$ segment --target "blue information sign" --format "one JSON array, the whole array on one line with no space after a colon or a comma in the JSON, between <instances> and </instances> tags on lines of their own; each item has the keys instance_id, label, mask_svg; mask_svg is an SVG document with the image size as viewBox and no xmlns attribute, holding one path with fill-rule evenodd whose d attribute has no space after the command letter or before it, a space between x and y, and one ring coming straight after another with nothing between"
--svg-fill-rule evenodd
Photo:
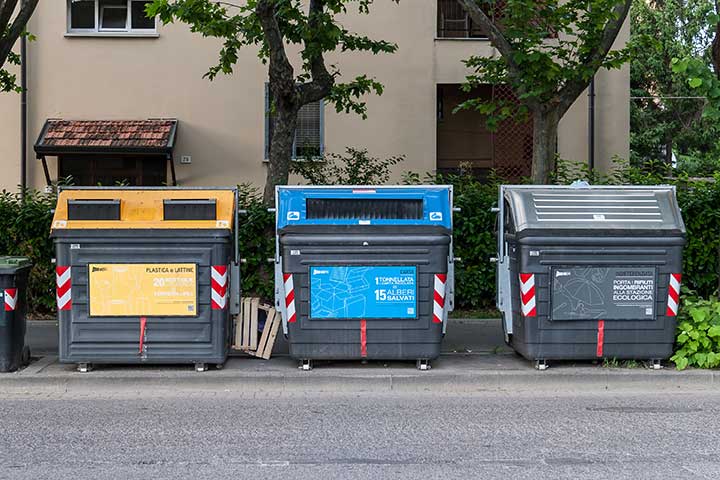
<instances>
[{"instance_id":1,"label":"blue information sign","mask_svg":"<svg viewBox=\"0 0 720 480\"><path fill-rule=\"evenodd\" d=\"M385 318L417 318L417 270L415 266L315 266L310 268L310 289L311 319L362 319Z\"/></svg>"}]
</instances>

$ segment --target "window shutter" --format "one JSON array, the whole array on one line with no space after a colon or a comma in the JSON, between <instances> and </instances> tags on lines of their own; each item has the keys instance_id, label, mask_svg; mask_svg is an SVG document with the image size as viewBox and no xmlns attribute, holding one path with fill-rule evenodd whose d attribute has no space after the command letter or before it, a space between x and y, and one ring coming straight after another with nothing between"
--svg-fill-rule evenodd
<instances>
[{"instance_id":1,"label":"window shutter","mask_svg":"<svg viewBox=\"0 0 720 480\"><path fill-rule=\"evenodd\" d=\"M293 148L293 159L299 159L317 157L324 154L324 102L322 100L305 105L298 111L298 118ZM272 96L268 82L265 85L265 120L264 151L265 159L269 159L270 149L273 133Z\"/></svg>"},{"instance_id":2,"label":"window shutter","mask_svg":"<svg viewBox=\"0 0 720 480\"><path fill-rule=\"evenodd\" d=\"M320 156L322 153L322 102L318 101L303 106L298 113L298 120L295 138L295 149L294 156L297 158L307 158Z\"/></svg>"}]
</instances>

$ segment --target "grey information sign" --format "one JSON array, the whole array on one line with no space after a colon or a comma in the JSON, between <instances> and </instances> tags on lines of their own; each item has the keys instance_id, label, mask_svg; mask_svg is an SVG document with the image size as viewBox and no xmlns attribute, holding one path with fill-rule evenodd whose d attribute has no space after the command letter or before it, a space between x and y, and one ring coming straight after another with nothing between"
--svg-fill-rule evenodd
<instances>
[{"instance_id":1,"label":"grey information sign","mask_svg":"<svg viewBox=\"0 0 720 480\"><path fill-rule=\"evenodd\" d=\"M552 320L602 319L607 320L653 320L655 316L656 284L656 271L654 267L554 267L551 272L552 276L551 304Z\"/></svg>"}]
</instances>

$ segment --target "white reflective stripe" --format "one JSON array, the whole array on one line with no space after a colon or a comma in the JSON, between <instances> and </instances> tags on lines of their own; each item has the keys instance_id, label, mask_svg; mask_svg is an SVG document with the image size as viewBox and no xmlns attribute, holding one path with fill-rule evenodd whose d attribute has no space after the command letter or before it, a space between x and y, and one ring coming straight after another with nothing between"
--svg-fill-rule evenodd
<instances>
[{"instance_id":1,"label":"white reflective stripe","mask_svg":"<svg viewBox=\"0 0 720 480\"><path fill-rule=\"evenodd\" d=\"M522 311L523 315L527 315L535 308L536 304L535 297L533 296L526 304L522 304Z\"/></svg>"},{"instance_id":2,"label":"white reflective stripe","mask_svg":"<svg viewBox=\"0 0 720 480\"><path fill-rule=\"evenodd\" d=\"M217 291L213 289L211 292L211 297L214 302L221 308L225 308L226 300L226 295L220 295Z\"/></svg>"},{"instance_id":3,"label":"white reflective stripe","mask_svg":"<svg viewBox=\"0 0 720 480\"><path fill-rule=\"evenodd\" d=\"M71 279L71 267L68 267L66 271L61 275L56 274L56 278L57 286L61 287Z\"/></svg>"},{"instance_id":4,"label":"white reflective stripe","mask_svg":"<svg viewBox=\"0 0 720 480\"><path fill-rule=\"evenodd\" d=\"M434 290L437 292L444 298L445 294L445 283L438 277L440 276L435 275L434 278Z\"/></svg>"},{"instance_id":5,"label":"white reflective stripe","mask_svg":"<svg viewBox=\"0 0 720 480\"><path fill-rule=\"evenodd\" d=\"M211 278L221 286L225 286L226 285L228 276L226 270L225 274L221 274L217 271L215 267L211 267Z\"/></svg>"},{"instance_id":6,"label":"white reflective stripe","mask_svg":"<svg viewBox=\"0 0 720 480\"><path fill-rule=\"evenodd\" d=\"M287 313L287 318L290 319L295 315L295 302L293 301L286 307Z\"/></svg>"},{"instance_id":7,"label":"white reflective stripe","mask_svg":"<svg viewBox=\"0 0 720 480\"><path fill-rule=\"evenodd\" d=\"M535 284L535 280L534 275L533 273L524 284L521 279L521 282L520 280L521 292L524 294L528 292Z\"/></svg>"},{"instance_id":8,"label":"white reflective stripe","mask_svg":"<svg viewBox=\"0 0 720 480\"><path fill-rule=\"evenodd\" d=\"M440 306L437 302L434 302L433 309L433 313L435 317L436 317L442 321L444 320L444 308Z\"/></svg>"},{"instance_id":9,"label":"white reflective stripe","mask_svg":"<svg viewBox=\"0 0 720 480\"><path fill-rule=\"evenodd\" d=\"M287 297L290 292L293 291L294 287L293 282L293 277L291 274L284 283L285 292Z\"/></svg>"},{"instance_id":10,"label":"white reflective stripe","mask_svg":"<svg viewBox=\"0 0 720 480\"><path fill-rule=\"evenodd\" d=\"M71 290L69 290L61 297L57 296L57 303L59 308L63 308L71 299Z\"/></svg>"},{"instance_id":11,"label":"white reflective stripe","mask_svg":"<svg viewBox=\"0 0 720 480\"><path fill-rule=\"evenodd\" d=\"M680 283L677 278L675 274L671 274L670 279L670 286L675 292L679 293L680 289Z\"/></svg>"},{"instance_id":12,"label":"white reflective stripe","mask_svg":"<svg viewBox=\"0 0 720 480\"><path fill-rule=\"evenodd\" d=\"M11 310L15 310L16 306L17 296L17 290L14 298L7 289L4 292L4 300L6 307L7 307Z\"/></svg>"},{"instance_id":13,"label":"white reflective stripe","mask_svg":"<svg viewBox=\"0 0 720 480\"><path fill-rule=\"evenodd\" d=\"M668 300L668 307L673 313L677 314L678 310L678 305L676 301L671 297L669 295Z\"/></svg>"}]
</instances>

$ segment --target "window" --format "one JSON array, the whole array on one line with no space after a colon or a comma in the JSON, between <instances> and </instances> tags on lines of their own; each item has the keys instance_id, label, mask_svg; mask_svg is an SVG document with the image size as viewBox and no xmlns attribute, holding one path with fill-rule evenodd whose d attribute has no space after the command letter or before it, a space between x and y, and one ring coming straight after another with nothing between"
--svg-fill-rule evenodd
<instances>
[{"instance_id":1,"label":"window","mask_svg":"<svg viewBox=\"0 0 720 480\"><path fill-rule=\"evenodd\" d=\"M293 147L293 159L316 158L324 155L324 102L321 100L303 106L298 113L297 125ZM269 86L266 83L265 96L265 158L269 159L269 151L273 133L272 102Z\"/></svg>"},{"instance_id":2,"label":"window","mask_svg":"<svg viewBox=\"0 0 720 480\"><path fill-rule=\"evenodd\" d=\"M68 0L68 33L156 33L156 18L146 18L145 7L151 2L147 0Z\"/></svg>"},{"instance_id":3,"label":"window","mask_svg":"<svg viewBox=\"0 0 720 480\"><path fill-rule=\"evenodd\" d=\"M99 155L62 155L58 157L58 178L72 177L74 186L112 186L120 184L132 186L161 186L167 184L167 159L163 156Z\"/></svg>"},{"instance_id":4,"label":"window","mask_svg":"<svg viewBox=\"0 0 720 480\"><path fill-rule=\"evenodd\" d=\"M465 10L457 0L438 0L438 30L437 34L438 38L476 38L487 39L485 32L478 26L474 24Z\"/></svg>"}]
</instances>

